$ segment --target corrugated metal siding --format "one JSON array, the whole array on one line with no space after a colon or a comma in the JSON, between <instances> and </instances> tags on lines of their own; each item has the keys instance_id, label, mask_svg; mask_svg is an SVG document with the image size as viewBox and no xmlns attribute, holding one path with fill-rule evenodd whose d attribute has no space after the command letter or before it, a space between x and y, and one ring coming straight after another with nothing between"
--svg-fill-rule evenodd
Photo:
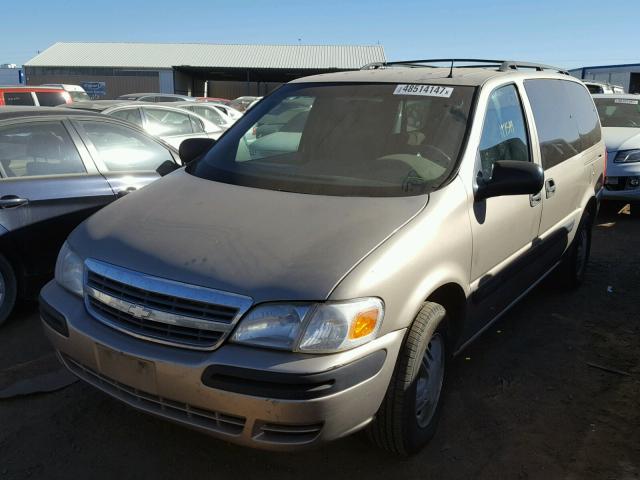
<instances>
[{"instance_id":1,"label":"corrugated metal siding","mask_svg":"<svg viewBox=\"0 0 640 480\"><path fill-rule=\"evenodd\" d=\"M106 85L106 95L97 99L113 99L121 95L137 92L155 92L159 91L159 85L158 74L154 76L109 76L85 75L27 75L27 83L30 85L39 85L47 83L53 83L74 84L79 85L83 82L88 81L105 81Z\"/></svg>"},{"instance_id":2,"label":"corrugated metal siding","mask_svg":"<svg viewBox=\"0 0 640 480\"><path fill-rule=\"evenodd\" d=\"M22 70L18 68L0 68L0 85L19 85L20 83L19 72Z\"/></svg>"},{"instance_id":3,"label":"corrugated metal siding","mask_svg":"<svg viewBox=\"0 0 640 480\"><path fill-rule=\"evenodd\" d=\"M182 65L195 67L273 69L356 69L368 63L386 60L382 45L366 46L340 45L225 45L203 44L154 44L132 43L56 43L29 61L24 65L31 66L108 67L131 68L169 68Z\"/></svg>"},{"instance_id":4,"label":"corrugated metal siding","mask_svg":"<svg viewBox=\"0 0 640 480\"><path fill-rule=\"evenodd\" d=\"M248 85L247 82L229 81L208 81L208 96L232 99L242 96L248 95L253 96L264 96L270 93L277 88L282 85L282 83L274 82L250 82Z\"/></svg>"},{"instance_id":5,"label":"corrugated metal siding","mask_svg":"<svg viewBox=\"0 0 640 480\"><path fill-rule=\"evenodd\" d=\"M159 74L159 90L157 90L161 93L174 93L174 74L173 70L162 70L158 72Z\"/></svg>"}]
</instances>

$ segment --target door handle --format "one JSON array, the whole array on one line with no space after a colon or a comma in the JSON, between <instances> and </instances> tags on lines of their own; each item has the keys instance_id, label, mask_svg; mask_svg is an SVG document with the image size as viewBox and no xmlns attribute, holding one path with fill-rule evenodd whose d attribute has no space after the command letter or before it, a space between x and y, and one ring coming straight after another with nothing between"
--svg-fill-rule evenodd
<instances>
[{"instance_id":1,"label":"door handle","mask_svg":"<svg viewBox=\"0 0 640 480\"><path fill-rule=\"evenodd\" d=\"M7 195L0 198L0 209L6 209L18 207L24 205L28 203L28 199L18 197L14 195Z\"/></svg>"},{"instance_id":2,"label":"door handle","mask_svg":"<svg viewBox=\"0 0 640 480\"><path fill-rule=\"evenodd\" d=\"M554 195L556 190L556 186L555 181L551 178L547 180L546 179L545 184L546 198L549 198Z\"/></svg>"},{"instance_id":3,"label":"door handle","mask_svg":"<svg viewBox=\"0 0 640 480\"><path fill-rule=\"evenodd\" d=\"M536 194L533 194L529 195L530 202L530 206L533 207L541 203L542 199L542 195L541 191Z\"/></svg>"},{"instance_id":4,"label":"door handle","mask_svg":"<svg viewBox=\"0 0 640 480\"><path fill-rule=\"evenodd\" d=\"M120 198L126 195L131 192L136 190L136 187L130 186L123 190L118 191L116 195L117 195L118 198Z\"/></svg>"}]
</instances>

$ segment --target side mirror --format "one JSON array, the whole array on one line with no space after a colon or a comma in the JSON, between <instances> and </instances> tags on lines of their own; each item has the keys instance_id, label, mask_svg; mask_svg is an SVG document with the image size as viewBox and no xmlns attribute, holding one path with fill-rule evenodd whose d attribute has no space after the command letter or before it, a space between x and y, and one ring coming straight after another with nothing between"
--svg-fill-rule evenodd
<instances>
[{"instance_id":1,"label":"side mirror","mask_svg":"<svg viewBox=\"0 0 640 480\"><path fill-rule=\"evenodd\" d=\"M544 172L540 166L530 162L522 161L503 160L495 162L491 179L485 181L479 175L478 184L475 194L475 200L479 201L487 198L500 196L511 195L536 194L541 190L544 184Z\"/></svg>"},{"instance_id":2,"label":"side mirror","mask_svg":"<svg viewBox=\"0 0 640 480\"><path fill-rule=\"evenodd\" d=\"M179 155L183 165L186 165L199 157L208 151L216 142L214 139L208 138L191 138L183 141L179 147Z\"/></svg>"},{"instance_id":3,"label":"side mirror","mask_svg":"<svg viewBox=\"0 0 640 480\"><path fill-rule=\"evenodd\" d=\"M175 162L170 160L166 160L156 168L156 172L161 176L164 176L169 174L181 167Z\"/></svg>"}]
</instances>

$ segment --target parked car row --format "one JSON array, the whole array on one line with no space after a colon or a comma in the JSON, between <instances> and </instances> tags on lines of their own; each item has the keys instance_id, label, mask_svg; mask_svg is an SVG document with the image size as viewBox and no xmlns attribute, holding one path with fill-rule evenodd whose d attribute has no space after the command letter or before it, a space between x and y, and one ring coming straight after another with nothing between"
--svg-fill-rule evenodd
<instances>
[{"instance_id":1,"label":"parked car row","mask_svg":"<svg viewBox=\"0 0 640 480\"><path fill-rule=\"evenodd\" d=\"M210 138L217 139L228 127L216 124L186 109L169 106L179 103L173 102L167 104L109 100L100 100L102 101L78 102L66 106L70 109L90 111L100 113L122 119L137 125L149 133L166 141L177 149L186 138ZM181 104L194 102L180 102Z\"/></svg>"}]
</instances>

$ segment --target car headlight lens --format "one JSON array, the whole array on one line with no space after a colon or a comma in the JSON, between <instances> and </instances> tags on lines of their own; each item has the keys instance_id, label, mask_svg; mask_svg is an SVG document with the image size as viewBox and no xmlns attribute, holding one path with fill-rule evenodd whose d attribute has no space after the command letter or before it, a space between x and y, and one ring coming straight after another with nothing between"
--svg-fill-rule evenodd
<instances>
[{"instance_id":1,"label":"car headlight lens","mask_svg":"<svg viewBox=\"0 0 640 480\"><path fill-rule=\"evenodd\" d=\"M58 283L65 288L75 294L83 296L83 285L84 265L82 259L74 252L73 252L65 241L58 255L55 270L55 278Z\"/></svg>"},{"instance_id":2,"label":"car headlight lens","mask_svg":"<svg viewBox=\"0 0 640 480\"><path fill-rule=\"evenodd\" d=\"M614 159L614 163L629 163L640 162L640 149L635 149L633 150L627 150L619 151L616 155Z\"/></svg>"},{"instance_id":3,"label":"car headlight lens","mask_svg":"<svg viewBox=\"0 0 640 480\"><path fill-rule=\"evenodd\" d=\"M265 304L255 308L241 321L232 338L234 342L266 347L291 350L297 340L302 322L310 307L309 305Z\"/></svg>"},{"instance_id":4,"label":"car headlight lens","mask_svg":"<svg viewBox=\"0 0 640 480\"><path fill-rule=\"evenodd\" d=\"M377 298L366 298L348 301L313 304L268 304L255 307L240 323L230 341L237 343L311 353L332 353L347 350L366 343L375 337L380 327L384 313L383 302Z\"/></svg>"}]
</instances>

